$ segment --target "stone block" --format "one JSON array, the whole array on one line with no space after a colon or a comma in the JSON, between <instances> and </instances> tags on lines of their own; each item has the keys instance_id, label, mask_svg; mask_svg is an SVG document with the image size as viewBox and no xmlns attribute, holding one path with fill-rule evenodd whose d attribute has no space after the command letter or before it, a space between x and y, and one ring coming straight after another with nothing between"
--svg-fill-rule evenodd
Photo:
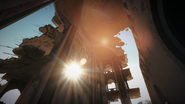
<instances>
[{"instance_id":1,"label":"stone block","mask_svg":"<svg viewBox=\"0 0 185 104\"><path fill-rule=\"evenodd\" d=\"M18 55L19 56L25 56L27 53L24 48L25 47L17 47L19 48L15 48L12 50L14 54Z\"/></svg>"},{"instance_id":2,"label":"stone block","mask_svg":"<svg viewBox=\"0 0 185 104\"><path fill-rule=\"evenodd\" d=\"M21 63L16 60L16 58L11 58L7 60L6 60L2 66L0 67L10 69L16 69L21 67L25 65Z\"/></svg>"},{"instance_id":3,"label":"stone block","mask_svg":"<svg viewBox=\"0 0 185 104\"><path fill-rule=\"evenodd\" d=\"M34 62L35 60L25 57L21 57L17 58L17 62L18 61L21 63L26 64L30 64Z\"/></svg>"},{"instance_id":4,"label":"stone block","mask_svg":"<svg viewBox=\"0 0 185 104\"><path fill-rule=\"evenodd\" d=\"M24 47L27 53L26 57L27 57L34 60L38 60L42 58L45 53L46 52L42 50L37 47L35 47L31 45L28 45Z\"/></svg>"}]
</instances>

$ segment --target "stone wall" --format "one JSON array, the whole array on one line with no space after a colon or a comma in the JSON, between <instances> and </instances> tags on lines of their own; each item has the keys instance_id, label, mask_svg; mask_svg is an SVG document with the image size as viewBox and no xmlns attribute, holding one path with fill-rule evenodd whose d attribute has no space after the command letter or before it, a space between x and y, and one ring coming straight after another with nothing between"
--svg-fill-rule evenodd
<instances>
[{"instance_id":1,"label":"stone wall","mask_svg":"<svg viewBox=\"0 0 185 104\"><path fill-rule=\"evenodd\" d=\"M47 26L41 27L39 28L39 32L40 30L43 34L40 36L39 37L37 36L33 38L27 39L29 38L24 38L22 42L19 46L20 47L15 48L12 50L14 54L18 56L18 58L12 57L8 59L2 60L1 58L0 63L0 73L7 73L1 78L3 79L8 81L8 82L14 79L24 83L28 83L32 77L37 78L39 73L43 66L45 64L52 59L50 54L55 44L59 44L60 38L61 40L64 36L62 32L61 33L56 29L58 28L54 28L50 25L45 25ZM1 87L1 88L5 88L11 83L8 83ZM3 90L4 89L1 89L1 93Z\"/></svg>"},{"instance_id":2,"label":"stone wall","mask_svg":"<svg viewBox=\"0 0 185 104\"><path fill-rule=\"evenodd\" d=\"M146 84L153 104L163 104L166 102L169 104L175 104L180 103L178 104L185 102L185 99L181 96L185 96L185 83L184 85L185 80L185 76L183 71L185 67L181 62L176 56L168 47L172 47L172 45L168 44L166 44L164 40L162 40L161 36L165 35L158 29L163 29L163 27L159 28L157 24L160 24L160 20L156 22L154 12L156 12L157 11L152 11L152 7L151 6L152 4L150 0L124 0L124 5L127 10L126 9L127 14L130 24L130 29L132 30L134 37L139 53L140 67ZM168 39L166 36L166 40ZM161 11L160 8L159 11ZM169 27L164 27L167 28Z\"/></svg>"}]
</instances>

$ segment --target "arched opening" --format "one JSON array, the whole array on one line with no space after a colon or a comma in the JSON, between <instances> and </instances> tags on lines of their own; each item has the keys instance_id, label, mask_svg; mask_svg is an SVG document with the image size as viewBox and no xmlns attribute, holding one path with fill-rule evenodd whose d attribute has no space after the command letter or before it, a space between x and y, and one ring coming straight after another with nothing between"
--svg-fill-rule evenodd
<instances>
[{"instance_id":1,"label":"arched opening","mask_svg":"<svg viewBox=\"0 0 185 104\"><path fill-rule=\"evenodd\" d=\"M108 74L106 73L110 73L113 72L112 67L110 64L107 64L106 66L105 64L104 73Z\"/></svg>"},{"instance_id":2,"label":"arched opening","mask_svg":"<svg viewBox=\"0 0 185 104\"><path fill-rule=\"evenodd\" d=\"M115 81L113 79L109 79L108 82L107 87L107 91L113 91L117 90L116 87L117 89Z\"/></svg>"},{"instance_id":3,"label":"arched opening","mask_svg":"<svg viewBox=\"0 0 185 104\"><path fill-rule=\"evenodd\" d=\"M150 0L151 10L152 16L154 23L155 26L157 31L158 31L159 35L163 42L170 51L181 63L185 64L185 59L184 61L185 53L184 55L185 48L185 44L184 39L185 41L184 32L184 26L183 26L185 21L184 20L184 16L180 14L183 10L183 6L182 2L174 2L171 0L158 0L161 2L158 2L154 0ZM159 3L161 4L163 5L159 5ZM160 18L164 18L163 20ZM183 72L185 71L183 70L182 70ZM160 8L162 9L157 9Z\"/></svg>"},{"instance_id":4,"label":"arched opening","mask_svg":"<svg viewBox=\"0 0 185 104\"><path fill-rule=\"evenodd\" d=\"M20 95L20 91L18 89L15 89L11 90L5 93L0 100L1 101L2 101L7 104L14 104L17 100Z\"/></svg>"}]
</instances>

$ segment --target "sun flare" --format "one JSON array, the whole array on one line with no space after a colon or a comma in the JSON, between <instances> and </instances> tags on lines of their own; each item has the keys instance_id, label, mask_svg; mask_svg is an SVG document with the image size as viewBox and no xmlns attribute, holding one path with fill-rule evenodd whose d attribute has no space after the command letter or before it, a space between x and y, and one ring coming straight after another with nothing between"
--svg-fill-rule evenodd
<instances>
[{"instance_id":1,"label":"sun flare","mask_svg":"<svg viewBox=\"0 0 185 104\"><path fill-rule=\"evenodd\" d=\"M68 77L75 79L79 77L79 76L82 72L79 65L77 64L72 64L69 66L68 67L66 70L66 73Z\"/></svg>"}]
</instances>

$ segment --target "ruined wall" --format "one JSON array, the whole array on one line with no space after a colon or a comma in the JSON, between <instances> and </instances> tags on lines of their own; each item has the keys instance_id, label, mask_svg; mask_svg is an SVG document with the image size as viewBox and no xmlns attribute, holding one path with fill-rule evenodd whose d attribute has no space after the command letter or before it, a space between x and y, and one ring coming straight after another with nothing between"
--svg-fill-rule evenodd
<instances>
[{"instance_id":1,"label":"ruined wall","mask_svg":"<svg viewBox=\"0 0 185 104\"><path fill-rule=\"evenodd\" d=\"M7 74L3 76L3 79L14 78L21 79L27 81L30 79L24 77L28 77L32 76L27 74L37 74L44 63L45 63L43 59L50 53L54 45L55 41L53 38L52 34L46 33L48 34L42 34L40 37L36 36L33 38L29 39L27 38L23 39L22 43L18 46L20 47L15 48L12 50L14 54L18 56L18 58L12 57L10 59L6 59L1 61L0 71L1 73L5 73Z\"/></svg>"},{"instance_id":2,"label":"ruined wall","mask_svg":"<svg viewBox=\"0 0 185 104\"><path fill-rule=\"evenodd\" d=\"M163 104L166 102L169 104L180 104L185 102L185 99L182 97L185 96L185 86L184 81L185 83L185 78L184 71L185 67L180 60L176 56L177 53L172 53L172 52L169 47L172 47L172 45L165 43L165 41L160 37L164 35L162 31L158 31L164 28L163 26L159 28L157 24L160 24L160 21L156 21L154 12L156 12L156 11L152 11L152 7L150 6L154 3L149 0L124 0L124 4L130 24L130 29L132 30L134 37L139 53L140 67L146 84L153 104ZM170 31L170 28L166 33L167 35ZM162 19L165 20L164 16ZM159 7L158 9L160 11L161 11ZM167 25L165 28L168 28ZM155 1L159 1L161 0L157 0ZM165 38L168 39L168 37Z\"/></svg>"},{"instance_id":3,"label":"ruined wall","mask_svg":"<svg viewBox=\"0 0 185 104\"><path fill-rule=\"evenodd\" d=\"M16 88L18 88L20 91L21 92L29 81L30 81L31 77L33 79L37 79L38 75L44 64L51 60L50 53L52 50L55 44L59 44L59 39L60 39L64 37L63 33L61 33L56 29L49 25L45 25L47 26L41 27L39 29L43 34L40 36L39 37L37 36L33 38L28 39L28 38L23 39L22 43L18 46L20 47L15 48L12 50L14 54L18 56L18 58L12 57L10 59L0 60L0 73L7 73L1 78L8 81L8 83L3 86L1 86L0 91L0 97L5 93L10 90ZM13 84L15 81L12 83L12 80L16 80L18 85L18 83L20 83L20 87L15 84Z\"/></svg>"}]
</instances>

